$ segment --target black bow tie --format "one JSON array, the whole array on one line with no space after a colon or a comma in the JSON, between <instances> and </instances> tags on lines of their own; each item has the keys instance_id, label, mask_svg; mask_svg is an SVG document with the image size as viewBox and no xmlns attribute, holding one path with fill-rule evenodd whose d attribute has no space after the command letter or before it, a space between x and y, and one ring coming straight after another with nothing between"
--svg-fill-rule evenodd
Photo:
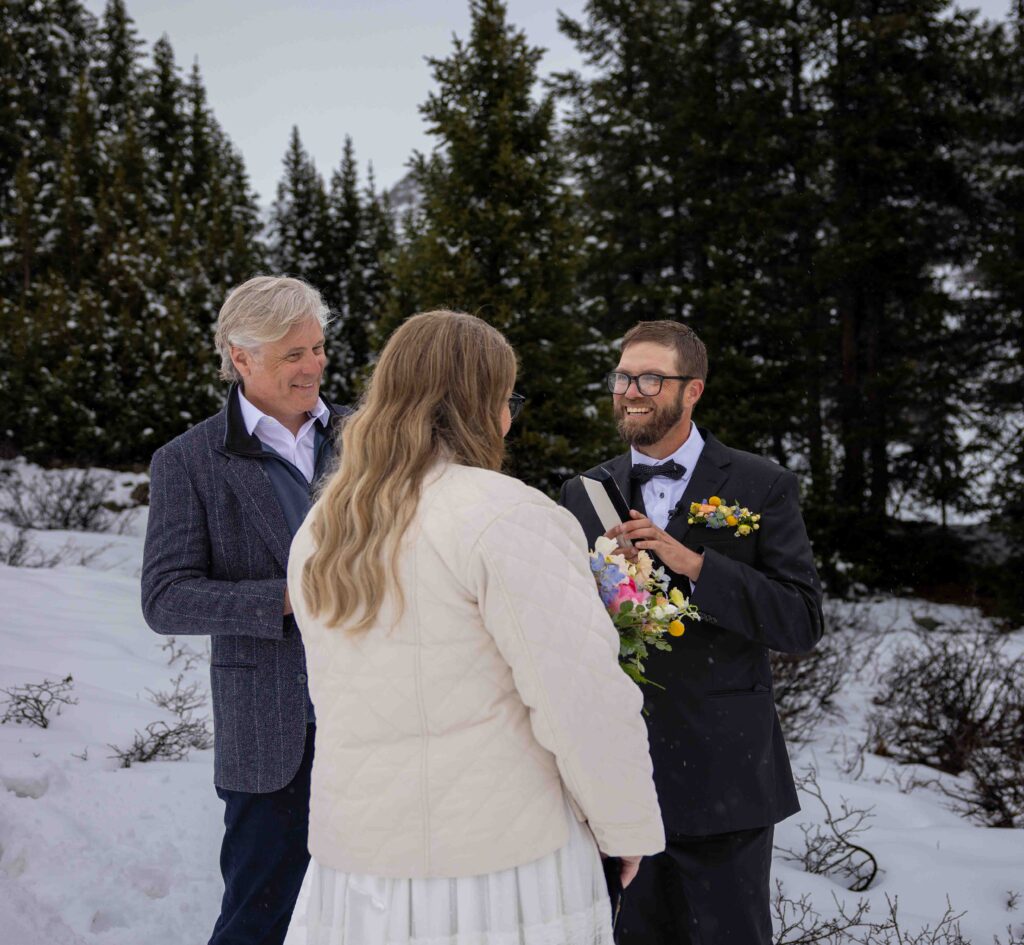
<instances>
[{"instance_id":1,"label":"black bow tie","mask_svg":"<svg viewBox=\"0 0 1024 945\"><path fill-rule=\"evenodd\" d=\"M686 468L673 461L658 465L642 464L632 465L630 476L633 481L644 484L655 478L662 477L677 480L681 479L686 473Z\"/></svg>"}]
</instances>

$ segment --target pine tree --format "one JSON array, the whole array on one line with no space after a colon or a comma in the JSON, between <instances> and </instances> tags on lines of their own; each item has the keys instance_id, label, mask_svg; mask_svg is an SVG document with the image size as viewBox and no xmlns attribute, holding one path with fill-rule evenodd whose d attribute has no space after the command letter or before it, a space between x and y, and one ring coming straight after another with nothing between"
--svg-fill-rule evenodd
<instances>
[{"instance_id":1,"label":"pine tree","mask_svg":"<svg viewBox=\"0 0 1024 945\"><path fill-rule=\"evenodd\" d=\"M148 73L142 97L143 105L149 117L146 123L148 151L155 157L155 178L159 185L154 192L167 199L169 195L180 189L181 157L185 142L184 97L183 86L170 41L165 33L154 45L152 70ZM169 204L160 208L168 215L170 208Z\"/></svg>"},{"instance_id":2,"label":"pine tree","mask_svg":"<svg viewBox=\"0 0 1024 945\"><path fill-rule=\"evenodd\" d=\"M129 120L139 121L137 111L141 103L138 93L142 78L140 64L142 42L122 0L108 0L98 37L96 83L101 124L115 132L122 131Z\"/></svg>"},{"instance_id":3,"label":"pine tree","mask_svg":"<svg viewBox=\"0 0 1024 945\"><path fill-rule=\"evenodd\" d=\"M270 259L275 271L296 276L307 280L316 286L324 285L328 252L328 213L327 198L323 180L302 144L298 128L293 126L290 142L284 160L284 176L278 186L277 197L271 209L270 240Z\"/></svg>"},{"instance_id":4,"label":"pine tree","mask_svg":"<svg viewBox=\"0 0 1024 945\"><path fill-rule=\"evenodd\" d=\"M445 306L477 313L504 332L520 354L522 369L518 386L529 402L511 444L513 470L528 482L551 491L592 460L608 443L595 444L595 425L589 420L595 394L587 387L595 381L583 347L588 340L572 298L578 241L553 130L554 100L549 93L533 99L541 50L530 46L522 32L507 23L505 5L499 0L473 0L470 5L471 31L467 42L456 39L449 57L429 60L437 88L420 108L438 144L431 156L417 155L413 171L423 198L413 233L395 265L396 291L385 331L415 311Z\"/></svg>"},{"instance_id":5,"label":"pine tree","mask_svg":"<svg viewBox=\"0 0 1024 945\"><path fill-rule=\"evenodd\" d=\"M974 486L986 499L993 526L1005 536L1012 554L1007 566L1018 573L1024 561L1024 421L1020 410L1024 400L1024 1L1015 0L1006 23L994 28L985 60L991 85L991 108L981 149L972 155L986 200L976 218L979 222L977 267L984 291L976 294L970 327L981 335L988 358L975 373L982 417L981 431L987 467ZM996 590L1019 615L1024 609L1024 595L1018 582L1002 583Z\"/></svg>"},{"instance_id":6,"label":"pine tree","mask_svg":"<svg viewBox=\"0 0 1024 945\"><path fill-rule=\"evenodd\" d=\"M959 305L937 276L939 269L963 260L964 217L970 207L970 192L951 146L964 138L963 109L958 87L972 34L963 15L948 16L947 2L935 0L908 8L900 3L827 4L829 60L821 82L830 104L826 121L827 159L831 168L829 241L820 263L830 275L828 291L835 301L840 338L836 414L843 461L837 484L837 502L843 514L881 532L894 488L911 486L912 476L898 482L892 454L909 444L917 448L918 464L936 462L947 469L959 448L952 436L935 437L935 431L957 425L954 402L945 398L944 409L921 417L917 405L933 393L936 379L945 391L953 373L934 370L956 341L949 327L959 314ZM958 490L946 491L956 480L946 479L942 501L954 501ZM869 530L848 529L851 541Z\"/></svg>"},{"instance_id":7,"label":"pine tree","mask_svg":"<svg viewBox=\"0 0 1024 945\"><path fill-rule=\"evenodd\" d=\"M377 191L372 165L368 171L366 184L361 197L361 224L360 237L355 244L353 256L353 272L349 287L349 303L351 312L361 325L359 332L351 339L352 369L349 379L349 396L353 399L360 390L372 352L372 340L377 333L378 324L386 312L392 289L391 263L397 248L396 227L387 193Z\"/></svg>"},{"instance_id":8,"label":"pine tree","mask_svg":"<svg viewBox=\"0 0 1024 945\"><path fill-rule=\"evenodd\" d=\"M209 110L198 67L182 85L166 38L156 45L152 71L141 68L136 31L122 1L110 0L101 25L75 0L16 0L0 8L5 33L0 44L0 87L15 91L3 104L15 118L0 137L0 165L12 167L12 177L0 186L0 381L7 396L0 398L0 440L36 459L124 463L146 461L156 447L218 407L223 395L210 342L210 327L229 287L250 275L262 262L257 208L241 160Z\"/></svg>"},{"instance_id":9,"label":"pine tree","mask_svg":"<svg viewBox=\"0 0 1024 945\"><path fill-rule=\"evenodd\" d=\"M385 267L394 242L393 224L385 199L375 193L371 168L367 187L361 188L352 140L346 137L340 164L332 174L327 199L327 227L321 290L335 318L327 332L329 356L326 388L339 402L351 403L357 399L371 354L371 341L388 294L389 279Z\"/></svg>"}]
</instances>

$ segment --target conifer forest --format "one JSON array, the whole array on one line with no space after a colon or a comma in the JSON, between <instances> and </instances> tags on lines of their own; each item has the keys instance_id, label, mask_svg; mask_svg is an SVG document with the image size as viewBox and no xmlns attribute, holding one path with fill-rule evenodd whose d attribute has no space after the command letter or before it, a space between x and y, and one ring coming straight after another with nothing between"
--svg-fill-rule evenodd
<instances>
[{"instance_id":1,"label":"conifer forest","mask_svg":"<svg viewBox=\"0 0 1024 945\"><path fill-rule=\"evenodd\" d=\"M333 168L316 168L297 129L281 144L282 170L276 193L256 196L241 154L219 125L199 67L179 65L167 35L150 45L141 39L125 0L111 0L97 18L78 0L2 0L0 15L0 451L38 462L144 468L155 449L222 406L211 327L228 289L256 273L289 273L317 285L333 312L324 394L340 404L357 402L367 368L389 331L411 313L443 305L480 314L505 332L519 353L526 408L510 441L509 471L554 495L564 479L620 451L602 375L615 365L618 339L638 320L670 318L690 324L707 344L712 369L696 420L731 446L765 454L801 476L805 517L829 586L906 587L1019 615L1024 608L1024 0L1009 2L1005 19L992 23L945 0L591 0L580 17L559 22L585 64L579 71L542 76L539 50L509 18L502 0L471 0L472 29L430 64L433 79L420 108L434 148L411 156L402 209L359 160L359 142L348 139Z\"/></svg>"}]
</instances>

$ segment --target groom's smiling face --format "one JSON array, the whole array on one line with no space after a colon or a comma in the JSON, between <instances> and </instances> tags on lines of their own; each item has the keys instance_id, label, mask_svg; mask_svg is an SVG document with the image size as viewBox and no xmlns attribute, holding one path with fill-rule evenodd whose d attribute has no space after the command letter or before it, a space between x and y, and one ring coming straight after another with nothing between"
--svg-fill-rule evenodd
<instances>
[{"instance_id":1,"label":"groom's smiling face","mask_svg":"<svg viewBox=\"0 0 1024 945\"><path fill-rule=\"evenodd\" d=\"M627 443L641 450L689 429L693 406L703 390L703 383L699 380L687 382L665 379L659 394L646 396L640 393L635 382L631 384L625 394L613 394L614 413L620 434ZM635 377L644 374L656 374L666 377L682 374L674 349L653 342L639 341L629 345L623 350L618 364L615 370Z\"/></svg>"}]
</instances>

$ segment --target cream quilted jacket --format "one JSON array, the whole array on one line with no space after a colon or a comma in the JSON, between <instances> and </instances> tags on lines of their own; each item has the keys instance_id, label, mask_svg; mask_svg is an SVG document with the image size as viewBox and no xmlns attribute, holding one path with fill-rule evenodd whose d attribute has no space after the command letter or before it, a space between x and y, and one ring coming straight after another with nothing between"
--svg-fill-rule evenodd
<instances>
[{"instance_id":1,"label":"cream quilted jacket","mask_svg":"<svg viewBox=\"0 0 1024 945\"><path fill-rule=\"evenodd\" d=\"M654 854L665 845L638 689L617 666L617 636L595 590L582 530L572 515L518 480L486 470L444 463L429 475L399 563L406 608L396 621L396 602L388 596L375 626L362 636L322 625L305 607L299 576L313 546L307 520L292 542L287 583L307 654L309 685L317 718L309 829L309 850L321 864L343 871L387 877L459 877L500 870L541 858L568 842L563 790L591 828L602 851L614 855Z\"/></svg>"}]
</instances>

